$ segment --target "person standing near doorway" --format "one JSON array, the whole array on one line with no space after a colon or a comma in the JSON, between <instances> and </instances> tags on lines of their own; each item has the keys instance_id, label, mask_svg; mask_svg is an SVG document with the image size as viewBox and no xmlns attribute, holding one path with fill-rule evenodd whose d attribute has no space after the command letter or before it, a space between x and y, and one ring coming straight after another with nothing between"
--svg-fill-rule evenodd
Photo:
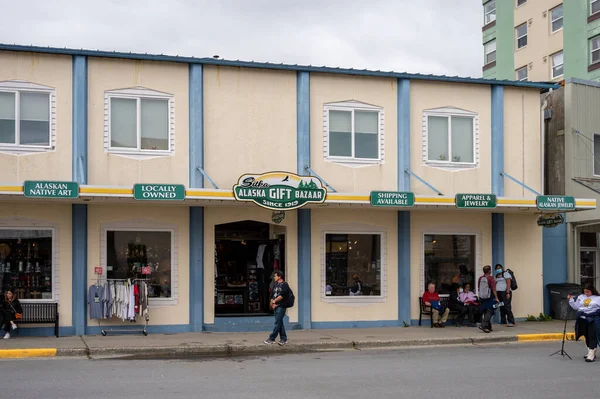
<instances>
[{"instance_id":1,"label":"person standing near doorway","mask_svg":"<svg viewBox=\"0 0 600 399\"><path fill-rule=\"evenodd\" d=\"M484 276L479 277L478 284L479 299L481 300L481 309L483 313L483 317L481 325L479 327L483 332L488 333L492 332L491 319L494 314L495 302L499 303L495 280L492 276L492 269L490 265L486 265L483 269Z\"/></svg>"},{"instance_id":2,"label":"person standing near doorway","mask_svg":"<svg viewBox=\"0 0 600 399\"><path fill-rule=\"evenodd\" d=\"M287 282L284 281L284 277L282 271L275 271L274 276L275 284L273 288L272 298L270 304L270 305L274 312L275 323L274 328L268 339L263 342L267 345L274 344L279 334L280 339L278 344L282 346L287 344L287 336L284 324L284 319L287 307L289 307L290 292L291 292L290 288Z\"/></svg>"},{"instance_id":3,"label":"person standing near doorway","mask_svg":"<svg viewBox=\"0 0 600 399\"><path fill-rule=\"evenodd\" d=\"M509 272L503 270L503 266L500 264L496 264L494 275L495 273L496 288L499 301L504 304L500 308L500 312L501 324L505 324L509 327L515 327L515 321L511 305L512 301L511 282L511 276Z\"/></svg>"}]
</instances>

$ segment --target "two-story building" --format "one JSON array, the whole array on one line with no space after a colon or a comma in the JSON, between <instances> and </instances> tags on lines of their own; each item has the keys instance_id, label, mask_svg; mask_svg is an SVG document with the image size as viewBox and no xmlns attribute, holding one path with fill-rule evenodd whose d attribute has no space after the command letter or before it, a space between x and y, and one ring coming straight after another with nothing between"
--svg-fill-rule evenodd
<instances>
[{"instance_id":1,"label":"two-story building","mask_svg":"<svg viewBox=\"0 0 600 399\"><path fill-rule=\"evenodd\" d=\"M147 282L150 316L148 332L227 331L267 330L272 324L267 300L273 271L282 269L297 298L287 317L292 329L414 325L419 317L418 298L430 280L436 282L441 292L448 292L456 284L474 284L485 264L503 263L517 273L520 286L513 305L517 318L543 311L543 232L536 222L540 213L534 192L541 192L543 178L540 91L555 87L549 84L170 56L0 45L0 273L3 289L13 288L23 301L59 302L61 335L96 334L107 327L138 327L118 319L90 319L88 289L116 280L141 279ZM595 209L596 201L579 197L569 211ZM50 334L49 328L23 328L23 334Z\"/></svg>"}]
</instances>

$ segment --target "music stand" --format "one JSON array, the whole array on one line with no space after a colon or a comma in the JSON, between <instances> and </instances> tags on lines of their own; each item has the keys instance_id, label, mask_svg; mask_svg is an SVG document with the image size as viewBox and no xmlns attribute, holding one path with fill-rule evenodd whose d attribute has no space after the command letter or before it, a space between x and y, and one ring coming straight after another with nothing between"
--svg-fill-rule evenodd
<instances>
[{"instance_id":1,"label":"music stand","mask_svg":"<svg viewBox=\"0 0 600 399\"><path fill-rule=\"evenodd\" d=\"M561 349L551 354L550 357L559 354L564 358L565 356L572 360L572 359L569 355L564 349L565 345L566 333L568 318L568 308L565 317L565 321L563 333Z\"/></svg>"}]
</instances>

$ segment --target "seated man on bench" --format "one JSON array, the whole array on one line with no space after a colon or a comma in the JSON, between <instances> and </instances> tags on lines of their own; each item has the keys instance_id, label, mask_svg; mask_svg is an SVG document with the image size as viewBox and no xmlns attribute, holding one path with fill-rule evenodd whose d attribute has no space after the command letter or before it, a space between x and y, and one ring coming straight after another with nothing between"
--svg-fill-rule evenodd
<instances>
[{"instance_id":1,"label":"seated man on bench","mask_svg":"<svg viewBox=\"0 0 600 399\"><path fill-rule=\"evenodd\" d=\"M423 294L422 299L423 303L427 306L431 307L432 311L433 321L433 327L438 328L444 328L450 311L448 308L442 308L439 294L436 291L436 287L434 283L428 283L428 290ZM440 318L440 313L441 315L441 321Z\"/></svg>"}]
</instances>

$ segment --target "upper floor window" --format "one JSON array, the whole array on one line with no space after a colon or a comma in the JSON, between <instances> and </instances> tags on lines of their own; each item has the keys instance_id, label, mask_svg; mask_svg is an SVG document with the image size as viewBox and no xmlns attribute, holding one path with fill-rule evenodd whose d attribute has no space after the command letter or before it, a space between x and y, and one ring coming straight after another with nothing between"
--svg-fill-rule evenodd
<instances>
[{"instance_id":1,"label":"upper floor window","mask_svg":"<svg viewBox=\"0 0 600 399\"><path fill-rule=\"evenodd\" d=\"M590 3L590 15L596 14L596 13L600 12L600 0L591 0Z\"/></svg>"},{"instance_id":2,"label":"upper floor window","mask_svg":"<svg viewBox=\"0 0 600 399\"><path fill-rule=\"evenodd\" d=\"M598 36L591 39L590 40L590 65L600 62L600 36Z\"/></svg>"},{"instance_id":3,"label":"upper floor window","mask_svg":"<svg viewBox=\"0 0 600 399\"><path fill-rule=\"evenodd\" d=\"M551 17L551 32L553 33L558 31L562 29L563 27L563 5L561 4L550 11Z\"/></svg>"},{"instance_id":4,"label":"upper floor window","mask_svg":"<svg viewBox=\"0 0 600 399\"><path fill-rule=\"evenodd\" d=\"M525 66L516 70L516 77L518 81L526 81L528 78L528 70L527 66Z\"/></svg>"},{"instance_id":5,"label":"upper floor window","mask_svg":"<svg viewBox=\"0 0 600 399\"><path fill-rule=\"evenodd\" d=\"M486 65L495 61L496 61L496 40L492 40L484 45L485 49L485 65Z\"/></svg>"},{"instance_id":6,"label":"upper floor window","mask_svg":"<svg viewBox=\"0 0 600 399\"><path fill-rule=\"evenodd\" d=\"M324 111L325 118L324 147L324 154L325 158L332 161L356 163L379 163L383 161L383 110L378 107L353 101L326 104Z\"/></svg>"},{"instance_id":7,"label":"upper floor window","mask_svg":"<svg viewBox=\"0 0 600 399\"><path fill-rule=\"evenodd\" d=\"M552 79L558 78L564 74L563 67L563 53L561 50L560 52L553 55L552 56Z\"/></svg>"},{"instance_id":8,"label":"upper floor window","mask_svg":"<svg viewBox=\"0 0 600 399\"><path fill-rule=\"evenodd\" d=\"M54 90L44 86L21 81L0 82L0 149L7 151L24 152L46 151L54 147L55 141L54 117L55 113Z\"/></svg>"},{"instance_id":9,"label":"upper floor window","mask_svg":"<svg viewBox=\"0 0 600 399\"><path fill-rule=\"evenodd\" d=\"M492 0L484 4L484 25L486 25L496 20L496 0Z\"/></svg>"},{"instance_id":10,"label":"upper floor window","mask_svg":"<svg viewBox=\"0 0 600 399\"><path fill-rule=\"evenodd\" d=\"M528 1L526 0L517 0L517 7L518 7L526 3Z\"/></svg>"},{"instance_id":11,"label":"upper floor window","mask_svg":"<svg viewBox=\"0 0 600 399\"><path fill-rule=\"evenodd\" d=\"M477 162L477 149L478 119L475 113L455 108L440 108L442 109L426 110L424 113L424 154L424 161L429 164L452 166L474 166Z\"/></svg>"},{"instance_id":12,"label":"upper floor window","mask_svg":"<svg viewBox=\"0 0 600 399\"><path fill-rule=\"evenodd\" d=\"M527 23L523 23L525 24L520 25L516 28L517 48L519 49L524 47L527 46Z\"/></svg>"},{"instance_id":13,"label":"upper floor window","mask_svg":"<svg viewBox=\"0 0 600 399\"><path fill-rule=\"evenodd\" d=\"M173 99L170 95L140 88L106 92L105 104L107 120L105 124L106 130L105 147L109 152L150 155L168 154L172 152L174 143L173 120L174 111Z\"/></svg>"}]
</instances>

